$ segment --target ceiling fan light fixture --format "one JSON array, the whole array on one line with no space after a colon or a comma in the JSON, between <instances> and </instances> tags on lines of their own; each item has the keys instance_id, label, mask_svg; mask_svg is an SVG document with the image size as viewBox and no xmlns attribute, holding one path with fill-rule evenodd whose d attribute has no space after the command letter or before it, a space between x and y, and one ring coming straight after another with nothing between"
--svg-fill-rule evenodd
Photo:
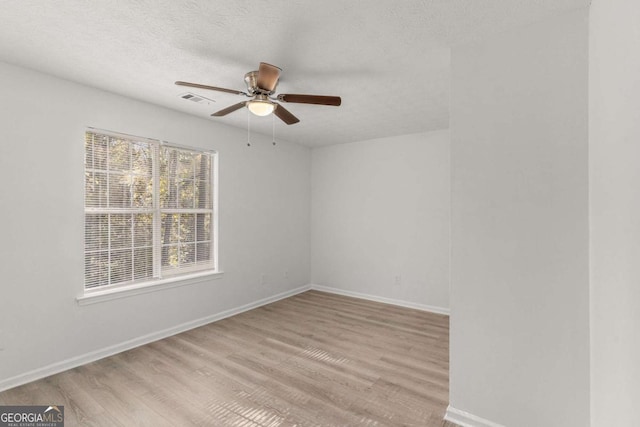
<instances>
[{"instance_id":1,"label":"ceiling fan light fixture","mask_svg":"<svg viewBox=\"0 0 640 427\"><path fill-rule=\"evenodd\" d=\"M254 114L258 116L267 116L273 112L276 106L276 105L265 97L263 98L257 98L253 100L247 102L247 108Z\"/></svg>"}]
</instances>

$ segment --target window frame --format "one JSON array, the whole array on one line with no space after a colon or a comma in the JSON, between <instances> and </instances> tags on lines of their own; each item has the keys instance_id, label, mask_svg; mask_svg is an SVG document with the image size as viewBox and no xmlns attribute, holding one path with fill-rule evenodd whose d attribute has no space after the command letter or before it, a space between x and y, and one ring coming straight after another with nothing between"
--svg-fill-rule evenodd
<instances>
[{"instance_id":1,"label":"window frame","mask_svg":"<svg viewBox=\"0 0 640 427\"><path fill-rule=\"evenodd\" d=\"M116 298L196 283L216 278L222 277L223 273L219 265L219 249L218 174L219 155L217 151L203 148L172 143L166 141L95 128L87 127L83 133L85 139L89 133L126 140L130 142L143 142L152 145L152 192L153 206L146 209L152 213L152 238L153 262L151 278L90 287L86 287L87 270L86 265L83 276L82 295L76 298L80 305L108 300ZM172 214L164 211L168 210L178 212L181 208L162 208L160 201L160 151L166 147L186 151L209 154L210 158L210 187L211 191L210 250L210 259L204 268L196 266L180 268L175 271L162 271L162 251L161 220L163 214ZM100 212L100 208L87 207L86 177L83 181L83 225L86 227L87 214L93 212ZM87 254L86 247L87 241L86 228L85 229L83 255ZM138 211L130 210L132 214L142 213L145 209L141 207ZM104 213L107 214L115 208L104 207ZM83 176L87 171L86 160L83 169ZM85 146L83 158L86 159L87 151ZM108 168L106 173L111 173ZM195 240L194 245L199 241Z\"/></svg>"}]
</instances>

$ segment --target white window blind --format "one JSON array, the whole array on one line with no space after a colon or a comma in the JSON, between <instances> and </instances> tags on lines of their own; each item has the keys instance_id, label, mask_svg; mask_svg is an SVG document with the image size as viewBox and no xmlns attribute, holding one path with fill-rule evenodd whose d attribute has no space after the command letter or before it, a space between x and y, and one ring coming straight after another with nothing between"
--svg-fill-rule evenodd
<instances>
[{"instance_id":1,"label":"white window blind","mask_svg":"<svg viewBox=\"0 0 640 427\"><path fill-rule=\"evenodd\" d=\"M85 137L85 289L115 285L136 283L204 270L215 270L214 165L214 153L162 144L156 141L88 130Z\"/></svg>"}]
</instances>

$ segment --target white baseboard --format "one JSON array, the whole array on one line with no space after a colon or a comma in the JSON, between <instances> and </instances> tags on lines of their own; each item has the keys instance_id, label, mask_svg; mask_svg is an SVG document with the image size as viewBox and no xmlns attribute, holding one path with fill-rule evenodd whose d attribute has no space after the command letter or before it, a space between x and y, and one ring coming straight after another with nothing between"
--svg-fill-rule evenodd
<instances>
[{"instance_id":1,"label":"white baseboard","mask_svg":"<svg viewBox=\"0 0 640 427\"><path fill-rule=\"evenodd\" d=\"M262 299L231 309L175 326L170 328L155 332L104 348L71 358L0 381L0 392L52 375L137 347L192 329L248 311L309 290L312 286L306 285Z\"/></svg>"},{"instance_id":2,"label":"white baseboard","mask_svg":"<svg viewBox=\"0 0 640 427\"><path fill-rule=\"evenodd\" d=\"M447 421L455 424L462 427L504 427L504 426L482 418L477 416L455 408L449 405L446 411L444 418Z\"/></svg>"},{"instance_id":3,"label":"white baseboard","mask_svg":"<svg viewBox=\"0 0 640 427\"><path fill-rule=\"evenodd\" d=\"M309 284L310 289L357 298L384 303L409 308L440 314L449 315L451 311L447 308L433 306L394 299L356 292L321 285Z\"/></svg>"}]
</instances>

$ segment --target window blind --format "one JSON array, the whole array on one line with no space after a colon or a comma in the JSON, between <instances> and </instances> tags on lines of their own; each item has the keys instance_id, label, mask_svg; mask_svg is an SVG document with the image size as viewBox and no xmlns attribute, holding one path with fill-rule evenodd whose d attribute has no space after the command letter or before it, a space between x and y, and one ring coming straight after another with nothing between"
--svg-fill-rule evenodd
<instances>
[{"instance_id":1,"label":"window blind","mask_svg":"<svg viewBox=\"0 0 640 427\"><path fill-rule=\"evenodd\" d=\"M142 282L207 269L215 269L213 169L213 153L161 144L157 141L139 139L88 131L85 136L85 288L89 289L106 286Z\"/></svg>"}]
</instances>

